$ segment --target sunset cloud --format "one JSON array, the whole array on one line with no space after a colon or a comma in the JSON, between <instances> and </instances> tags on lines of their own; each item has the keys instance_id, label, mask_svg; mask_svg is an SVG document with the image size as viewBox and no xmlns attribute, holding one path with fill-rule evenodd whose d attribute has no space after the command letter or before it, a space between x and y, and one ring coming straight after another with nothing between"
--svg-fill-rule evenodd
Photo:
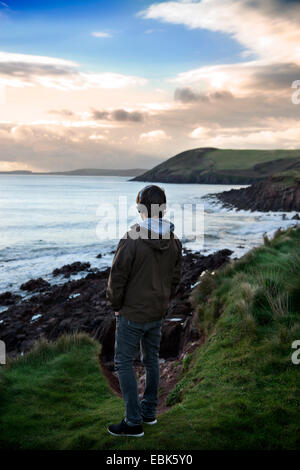
<instances>
[{"instance_id":1,"label":"sunset cloud","mask_svg":"<svg viewBox=\"0 0 300 470\"><path fill-rule=\"evenodd\" d=\"M100 134L93 134L89 136L89 140L99 141L100 140L106 140L107 138L108 137Z\"/></svg>"},{"instance_id":2,"label":"sunset cloud","mask_svg":"<svg viewBox=\"0 0 300 470\"><path fill-rule=\"evenodd\" d=\"M69 30L59 28L59 23L52 24L57 36L49 29L43 34L41 25L37 32L39 44L27 44L35 29L27 29L28 36L20 30L20 43L17 45L20 23L15 25L14 39L8 50L15 52L0 52L0 135L1 154L0 168L62 170L90 166L96 168L141 167L148 168L184 150L195 147L210 146L225 148L299 148L300 106L292 103L292 83L300 79L300 2L277 0L205 0L199 1L156 1L140 13L137 8L125 9L117 14L110 10L109 24L103 21L98 27L92 11L89 28L71 22L72 40L70 49ZM127 28L119 29L120 14L126 15ZM16 51L36 51L36 55ZM10 16L11 26L15 20Z\"/></svg>"},{"instance_id":3,"label":"sunset cloud","mask_svg":"<svg viewBox=\"0 0 300 470\"><path fill-rule=\"evenodd\" d=\"M130 131L125 127L116 127L111 123L103 124L95 121L73 122L55 120L51 121L24 123L17 122L7 123L0 123L0 133L1 147L6 169L11 162L11 168L16 169L22 168L23 162L27 162L26 169L55 170L62 170L83 167L88 167L119 168L124 166L124 160L131 163L127 166L149 168L159 162L164 150L160 149L153 155L152 150L145 148L144 141L139 139L139 131L134 129ZM162 132L154 133L146 137L153 143L160 142L168 137ZM0 160L0 171L4 166ZM95 161L101 162L95 166Z\"/></svg>"},{"instance_id":4,"label":"sunset cloud","mask_svg":"<svg viewBox=\"0 0 300 470\"><path fill-rule=\"evenodd\" d=\"M5 52L0 52L0 84L13 87L40 86L47 88L54 88L65 91L72 90L83 90L91 88L114 89L136 86L144 86L148 82L145 78L129 75L110 72L96 73L79 71L80 65L75 62L51 57L9 53Z\"/></svg>"},{"instance_id":5,"label":"sunset cloud","mask_svg":"<svg viewBox=\"0 0 300 470\"><path fill-rule=\"evenodd\" d=\"M172 138L166 134L164 130L162 130L158 129L160 130L155 130L147 132L148 133L143 133L140 135L140 139L145 141L152 142L159 142L165 140L169 140Z\"/></svg>"},{"instance_id":6,"label":"sunset cloud","mask_svg":"<svg viewBox=\"0 0 300 470\"><path fill-rule=\"evenodd\" d=\"M73 111L66 109L62 109L60 110L48 110L48 113L51 114L61 115L61 116L70 118L75 116L75 113Z\"/></svg>"},{"instance_id":7,"label":"sunset cloud","mask_svg":"<svg viewBox=\"0 0 300 470\"><path fill-rule=\"evenodd\" d=\"M190 135L200 146L205 145L214 147L233 148L251 148L255 149L268 148L270 149L282 147L286 149L293 149L298 148L297 144L300 138L300 130L298 126L286 129L280 129L272 128L265 130L258 129L251 132L249 129L243 132L238 128L232 129L221 129L216 136L210 129L198 128L193 131Z\"/></svg>"},{"instance_id":8,"label":"sunset cloud","mask_svg":"<svg viewBox=\"0 0 300 470\"><path fill-rule=\"evenodd\" d=\"M114 109L116 110L109 111L103 110L105 111L93 110L93 111L92 115L94 119L105 120L113 120L123 122L139 122L143 121L144 117L144 114L138 111L128 111L124 109Z\"/></svg>"},{"instance_id":9,"label":"sunset cloud","mask_svg":"<svg viewBox=\"0 0 300 470\"><path fill-rule=\"evenodd\" d=\"M289 64L267 63L263 61L254 61L243 63L206 66L180 73L175 77L167 80L181 88L175 95L175 98L184 101L192 101L196 99L204 99L206 93L214 93L219 91L226 92L233 96L241 96L258 94L263 93L290 93L290 88L292 83L296 77L300 77L300 64L290 63ZM194 87L194 91L189 87Z\"/></svg>"}]
</instances>

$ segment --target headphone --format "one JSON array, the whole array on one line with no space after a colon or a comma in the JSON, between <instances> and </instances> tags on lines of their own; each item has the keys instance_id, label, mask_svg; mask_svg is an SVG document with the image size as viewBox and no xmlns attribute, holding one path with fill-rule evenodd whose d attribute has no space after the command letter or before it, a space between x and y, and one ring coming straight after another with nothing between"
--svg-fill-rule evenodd
<instances>
[{"instance_id":1,"label":"headphone","mask_svg":"<svg viewBox=\"0 0 300 470\"><path fill-rule=\"evenodd\" d=\"M152 187L153 185L151 184L149 185L148 185L141 189L139 193L138 194L138 198L137 209L140 214L142 211L141 205L142 206L144 207L144 206L141 202L142 196L146 190Z\"/></svg>"}]
</instances>

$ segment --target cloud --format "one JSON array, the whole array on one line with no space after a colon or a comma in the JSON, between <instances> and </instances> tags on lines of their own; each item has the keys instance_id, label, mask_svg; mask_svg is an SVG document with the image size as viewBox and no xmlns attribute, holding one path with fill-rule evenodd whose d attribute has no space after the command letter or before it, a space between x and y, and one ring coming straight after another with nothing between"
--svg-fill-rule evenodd
<instances>
[{"instance_id":1,"label":"cloud","mask_svg":"<svg viewBox=\"0 0 300 470\"><path fill-rule=\"evenodd\" d=\"M209 146L226 148L299 148L300 107L292 104L292 82L300 79L299 2L284 2L280 0L203 0L162 2L151 5L141 16L185 25L189 28L202 28L226 33L243 45L244 53L240 63L205 65L179 73L159 85L164 95L156 93L157 81L152 82L153 88L137 89L148 82L142 77L107 72L99 73L83 70L78 63L57 58L0 52L0 84L26 88L7 94L7 106L2 108L3 120L0 124L1 156L17 167L25 161L34 168L43 165L43 169L63 170L87 166L109 168L141 167L148 168L179 152L195 146ZM12 120L16 109L18 119ZM69 92L62 93L56 89Z\"/></svg>"},{"instance_id":2,"label":"cloud","mask_svg":"<svg viewBox=\"0 0 300 470\"><path fill-rule=\"evenodd\" d=\"M198 92L188 87L183 88L176 88L174 93L174 97L175 101L179 101L185 103L201 102L205 103L210 102L214 100L224 99L228 100L229 99L233 99L233 95L227 91L218 91L211 93L206 94Z\"/></svg>"},{"instance_id":3,"label":"cloud","mask_svg":"<svg viewBox=\"0 0 300 470\"><path fill-rule=\"evenodd\" d=\"M102 32L98 31L96 32L92 32L91 35L98 38L111 38L112 36L112 34L107 32Z\"/></svg>"},{"instance_id":4,"label":"cloud","mask_svg":"<svg viewBox=\"0 0 300 470\"><path fill-rule=\"evenodd\" d=\"M257 0L212 0L192 1L181 0L157 3L152 4L145 10L139 13L142 18L149 19L154 19L175 24L182 24L191 29L200 28L227 33L245 47L245 52L255 54L261 59L276 61L287 61L300 62L300 30L299 26L300 6L299 2L286 2L275 0L266 0L262 2Z\"/></svg>"},{"instance_id":5,"label":"cloud","mask_svg":"<svg viewBox=\"0 0 300 470\"><path fill-rule=\"evenodd\" d=\"M100 140L106 140L107 138L108 137L100 134L93 134L89 136L89 140L99 141Z\"/></svg>"},{"instance_id":6,"label":"cloud","mask_svg":"<svg viewBox=\"0 0 300 470\"><path fill-rule=\"evenodd\" d=\"M263 147L270 145L270 139L266 139L265 146L261 138L273 130L265 124L268 119L275 116L274 126L286 119L299 119L299 108L291 105L291 83L300 78L300 2L286 2L282 0L267 0L263 2L256 0L213 0L156 2L138 15L144 18L184 25L190 29L206 29L228 34L244 46L244 57L252 56L251 60L230 64L205 65L194 69L181 72L174 77L167 79L168 83L175 85L174 101L182 106L176 113L171 110L165 112L163 121L157 124L166 127L167 118L178 128L180 120L184 123L182 127L190 138L195 138L199 135L203 136L203 129L210 125L215 129L240 127L249 131L254 139L256 135ZM283 146L288 144L282 133ZM251 131L255 121L258 129Z\"/></svg>"},{"instance_id":7,"label":"cloud","mask_svg":"<svg viewBox=\"0 0 300 470\"><path fill-rule=\"evenodd\" d=\"M0 52L0 85L12 86L12 87L39 86L47 88L54 88L66 91L75 90L83 90L92 88L115 89L136 86L143 86L147 83L147 79L130 75L121 74L109 72L96 73L88 72L81 72L79 69L80 65L78 63L62 59L43 56L35 56L31 55Z\"/></svg>"},{"instance_id":8,"label":"cloud","mask_svg":"<svg viewBox=\"0 0 300 470\"><path fill-rule=\"evenodd\" d=\"M174 94L174 98L176 101L180 101L186 103L198 101L200 101L207 98L203 95L194 91L190 88L188 87L184 87L186 88L176 88Z\"/></svg>"},{"instance_id":9,"label":"cloud","mask_svg":"<svg viewBox=\"0 0 300 470\"><path fill-rule=\"evenodd\" d=\"M92 124L80 127L68 126L62 126L60 122L56 123L24 123L14 122L9 125L0 123L0 139L1 143L0 170L8 167L11 163L11 168L21 169L26 167L28 169L57 170L65 170L83 167L104 168L149 168L160 162L158 155L146 151L143 144L139 143L138 133L128 134L126 129L103 128L100 133Z\"/></svg>"},{"instance_id":10,"label":"cloud","mask_svg":"<svg viewBox=\"0 0 300 470\"><path fill-rule=\"evenodd\" d=\"M291 119L300 123L300 105L293 105L291 99L293 90L290 86L285 92L277 93L267 89L259 94L254 90L246 94L232 97L221 90L219 90L220 99L217 93L207 93L207 99L179 102L180 107L160 112L156 116L158 126L168 130L171 135L184 133L188 134L198 127L211 127L215 131L223 128L238 127L251 130L253 127L265 129L266 125L266 121L268 121L267 127L271 129L270 120L272 118L272 125L282 125L287 120Z\"/></svg>"},{"instance_id":11,"label":"cloud","mask_svg":"<svg viewBox=\"0 0 300 470\"><path fill-rule=\"evenodd\" d=\"M141 122L143 119L143 114L137 111L129 112L128 112L123 109L119 109L112 112L112 118L113 120L122 121L126 121Z\"/></svg>"},{"instance_id":12,"label":"cloud","mask_svg":"<svg viewBox=\"0 0 300 470\"><path fill-rule=\"evenodd\" d=\"M290 63L268 63L264 61L252 61L243 63L206 66L180 73L175 77L167 81L177 85L184 90L176 92L175 99L190 101L195 100L206 94L221 91L224 93L226 91L236 96L241 96L272 92L279 93L283 92L288 93L292 82L300 75L300 64ZM195 89L190 89L191 84ZM197 91L196 86L200 91Z\"/></svg>"},{"instance_id":13,"label":"cloud","mask_svg":"<svg viewBox=\"0 0 300 470\"><path fill-rule=\"evenodd\" d=\"M19 170L35 171L39 172L43 170L39 167L35 166L33 166L24 161L1 161L0 159L0 171L5 171L3 172L10 171L21 171Z\"/></svg>"},{"instance_id":14,"label":"cloud","mask_svg":"<svg viewBox=\"0 0 300 470\"><path fill-rule=\"evenodd\" d=\"M94 119L99 120L106 120L110 119L110 113L108 111L104 111L94 110L93 111L92 115Z\"/></svg>"},{"instance_id":15,"label":"cloud","mask_svg":"<svg viewBox=\"0 0 300 470\"><path fill-rule=\"evenodd\" d=\"M206 139L207 135L207 131L206 129L202 127L199 127L195 129L189 134L189 138L190 137L194 139L197 139L205 137Z\"/></svg>"},{"instance_id":16,"label":"cloud","mask_svg":"<svg viewBox=\"0 0 300 470\"><path fill-rule=\"evenodd\" d=\"M198 146L205 145L220 148L233 148L237 149L241 148L262 149L260 148L269 149L279 148L292 149L298 148L297 141L299 142L300 136L300 130L298 125L295 122L296 126L289 128L281 129L271 128L263 130L257 129L252 131L246 130L242 131L238 128L223 129L216 133L211 132L211 129L205 128L199 128L194 130L190 137L197 141Z\"/></svg>"},{"instance_id":17,"label":"cloud","mask_svg":"<svg viewBox=\"0 0 300 470\"><path fill-rule=\"evenodd\" d=\"M140 137L141 140L154 143L157 142L159 142L163 140L169 140L172 138L166 134L164 130L158 129L160 130L155 130L144 133L141 134Z\"/></svg>"},{"instance_id":18,"label":"cloud","mask_svg":"<svg viewBox=\"0 0 300 470\"><path fill-rule=\"evenodd\" d=\"M74 112L74 116L68 116L68 108L58 109L57 119L37 119L30 122L6 121L0 122L0 132L1 154L6 162L14 162L16 168L21 169L23 161L29 165L28 169L42 167L43 170L64 170L82 167L124 168L137 167L149 168L182 151L197 146L210 146L224 148L299 148L299 136L300 107L292 104L285 95L262 94L257 99L254 94L226 99L218 98L209 92L206 100L196 100L187 102L174 102L174 106L155 107L139 125L131 125L131 121L117 121L112 119L112 110L96 110L89 112ZM97 119L93 112L104 113L105 120ZM223 97L223 91L219 89L219 95Z\"/></svg>"},{"instance_id":19,"label":"cloud","mask_svg":"<svg viewBox=\"0 0 300 470\"><path fill-rule=\"evenodd\" d=\"M59 110L48 110L47 112L50 114L54 114L59 115L65 117L74 117L75 115L76 114L72 111L67 109L63 109Z\"/></svg>"},{"instance_id":20,"label":"cloud","mask_svg":"<svg viewBox=\"0 0 300 470\"><path fill-rule=\"evenodd\" d=\"M45 77L53 77L54 80L58 80L62 77L70 77L75 74L78 64L74 62L66 60L42 56L35 56L31 55L0 52L0 82L13 86L21 86L32 85Z\"/></svg>"},{"instance_id":21,"label":"cloud","mask_svg":"<svg viewBox=\"0 0 300 470\"><path fill-rule=\"evenodd\" d=\"M124 109L115 109L117 110L109 111L105 111L93 110L92 114L94 119L103 120L111 120L123 122L142 122L144 118L144 114L138 111L127 111Z\"/></svg>"}]
</instances>

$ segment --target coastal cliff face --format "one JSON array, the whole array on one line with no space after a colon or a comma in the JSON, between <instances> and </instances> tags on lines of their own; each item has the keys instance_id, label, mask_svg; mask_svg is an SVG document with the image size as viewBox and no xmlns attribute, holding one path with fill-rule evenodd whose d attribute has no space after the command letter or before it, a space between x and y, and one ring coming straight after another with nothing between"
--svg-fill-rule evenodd
<instances>
[{"instance_id":1,"label":"coastal cliff face","mask_svg":"<svg viewBox=\"0 0 300 470\"><path fill-rule=\"evenodd\" d=\"M286 212L295 211L300 211L300 171L289 172L276 175L254 184L249 187L236 190L235 189L212 195L222 202L224 206L230 208L234 207L240 210L263 211L282 211Z\"/></svg>"},{"instance_id":2,"label":"coastal cliff face","mask_svg":"<svg viewBox=\"0 0 300 470\"><path fill-rule=\"evenodd\" d=\"M198 148L196 149L188 150L176 155L150 170L132 179L134 181L172 183L215 184L252 184L275 173L300 168L300 150L264 150L238 150L207 148Z\"/></svg>"}]
</instances>

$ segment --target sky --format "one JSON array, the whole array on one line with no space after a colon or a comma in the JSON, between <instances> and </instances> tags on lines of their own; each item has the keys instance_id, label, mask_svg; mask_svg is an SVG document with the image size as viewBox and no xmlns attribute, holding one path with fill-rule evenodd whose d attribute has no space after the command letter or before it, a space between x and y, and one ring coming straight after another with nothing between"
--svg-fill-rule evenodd
<instances>
[{"instance_id":1,"label":"sky","mask_svg":"<svg viewBox=\"0 0 300 470\"><path fill-rule=\"evenodd\" d=\"M270 149L292 149L300 147L300 105L292 97L300 86L300 0L182 0L172 1L122 0L16 1L0 2L0 171L25 169L36 171L60 171L81 168L149 168L184 150L199 147ZM295 89L291 85L299 79Z\"/></svg>"}]
</instances>

